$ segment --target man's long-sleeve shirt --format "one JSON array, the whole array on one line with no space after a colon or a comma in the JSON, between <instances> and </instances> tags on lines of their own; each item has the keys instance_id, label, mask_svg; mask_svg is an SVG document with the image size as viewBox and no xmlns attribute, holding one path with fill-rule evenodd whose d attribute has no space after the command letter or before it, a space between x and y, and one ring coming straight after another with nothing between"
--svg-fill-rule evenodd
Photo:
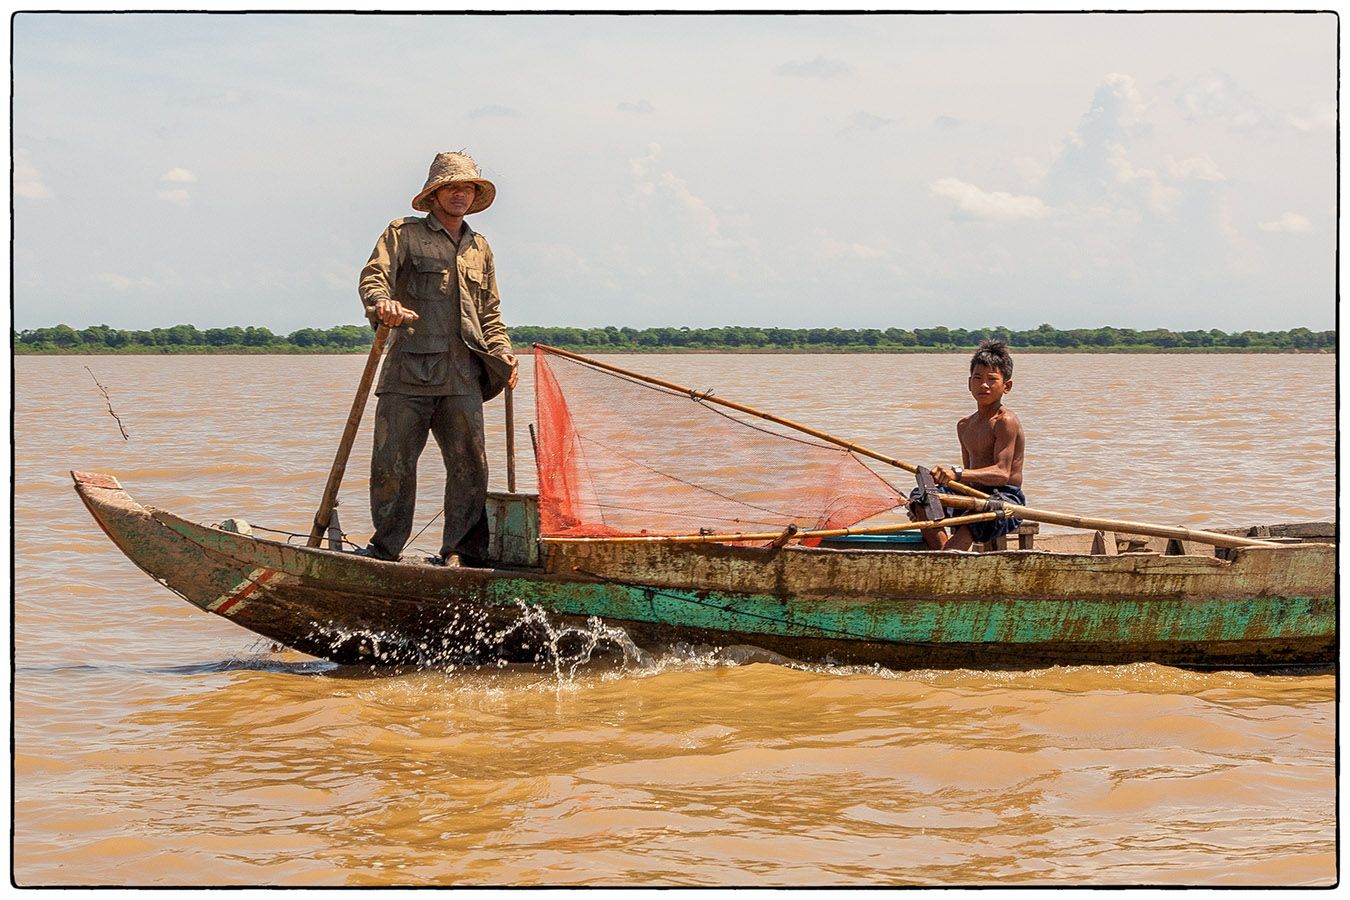
<instances>
[{"instance_id":1,"label":"man's long-sleeve shirt","mask_svg":"<svg viewBox=\"0 0 1350 900\"><path fill-rule=\"evenodd\" d=\"M482 379L484 365L499 377L505 364L500 358L512 350L499 310L499 299L492 253L487 240L464 224L457 242L434 216L396 219L384 230L361 274L358 290L368 318L375 324L374 306L379 300L394 299L418 314L419 320L394 330L392 344L382 369L376 393L393 392L420 395L471 394L480 389L487 397L497 392Z\"/></svg>"}]
</instances>

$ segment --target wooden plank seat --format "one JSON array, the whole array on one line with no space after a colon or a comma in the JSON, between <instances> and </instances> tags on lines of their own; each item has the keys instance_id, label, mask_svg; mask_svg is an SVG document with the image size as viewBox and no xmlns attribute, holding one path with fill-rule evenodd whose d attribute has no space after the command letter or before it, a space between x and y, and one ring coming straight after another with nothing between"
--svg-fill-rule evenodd
<instances>
[{"instance_id":1,"label":"wooden plank seat","mask_svg":"<svg viewBox=\"0 0 1350 900\"><path fill-rule=\"evenodd\" d=\"M1035 536L1039 533L1040 527L1039 523L1033 522L1024 522L1011 533L1017 535L1017 549L1026 550L1034 549ZM1007 550L1007 535L995 538L990 544L975 543L972 548L978 551L987 552L991 550Z\"/></svg>"}]
</instances>

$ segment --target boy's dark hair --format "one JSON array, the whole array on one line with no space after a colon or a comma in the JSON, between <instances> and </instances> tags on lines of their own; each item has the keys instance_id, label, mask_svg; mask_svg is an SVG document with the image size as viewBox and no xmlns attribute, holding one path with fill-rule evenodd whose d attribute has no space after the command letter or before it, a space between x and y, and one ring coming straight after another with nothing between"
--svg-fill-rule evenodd
<instances>
[{"instance_id":1,"label":"boy's dark hair","mask_svg":"<svg viewBox=\"0 0 1350 900\"><path fill-rule=\"evenodd\" d=\"M1006 342L999 340L983 340L971 360L969 373L974 374L976 367L980 365L996 369L1001 373L1005 381L1012 379L1013 369L1013 361L1008 350Z\"/></svg>"}]
</instances>

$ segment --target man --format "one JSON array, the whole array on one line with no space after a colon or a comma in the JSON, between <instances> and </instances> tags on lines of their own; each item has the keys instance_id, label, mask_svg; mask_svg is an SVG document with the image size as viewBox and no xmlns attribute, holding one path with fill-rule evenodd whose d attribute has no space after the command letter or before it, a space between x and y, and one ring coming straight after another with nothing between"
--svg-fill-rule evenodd
<instances>
[{"instance_id":1,"label":"man","mask_svg":"<svg viewBox=\"0 0 1350 900\"><path fill-rule=\"evenodd\" d=\"M517 382L518 365L501 318L493 257L487 241L468 226L463 217L486 209L495 199L495 189L467 154L446 152L436 155L423 188L412 200L412 208L430 215L395 220L384 230L360 276L359 291L369 321L392 327L391 342L378 381L370 487L371 511L375 532L364 555L397 561L411 533L415 508L417 463L430 433L436 438L446 469L443 528L439 562L451 565L481 561L487 552L486 496L487 477L482 404Z\"/></svg>"}]
</instances>

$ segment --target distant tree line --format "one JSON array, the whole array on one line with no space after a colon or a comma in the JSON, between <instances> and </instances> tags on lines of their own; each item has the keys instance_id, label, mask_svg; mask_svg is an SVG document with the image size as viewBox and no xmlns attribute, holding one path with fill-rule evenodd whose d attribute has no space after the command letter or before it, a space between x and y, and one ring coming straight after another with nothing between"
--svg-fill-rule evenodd
<instances>
[{"instance_id":1,"label":"distant tree line","mask_svg":"<svg viewBox=\"0 0 1350 900\"><path fill-rule=\"evenodd\" d=\"M1314 332L1304 327L1280 332L1224 332L1216 329L1175 332L1165 329L1138 330L1112 327L1062 330L1045 323L1032 330L1015 330L1004 327L969 329L948 327L867 329L818 328L806 329L739 327L702 328L672 327L640 329L609 327L584 329L560 327L518 326L509 329L516 344L542 343L569 349L614 350L637 350L674 348L696 350L726 349L891 351L971 349L986 339L1004 340L1013 348L1065 349L1070 350L1141 349L1145 350L1210 349L1317 350L1335 348L1335 331Z\"/></svg>"},{"instance_id":2,"label":"distant tree line","mask_svg":"<svg viewBox=\"0 0 1350 900\"><path fill-rule=\"evenodd\" d=\"M1004 327L973 329L939 327L907 329L767 328L733 326L710 328L666 327L638 329L625 327L581 328L518 325L509 329L514 345L524 348L535 342L581 351L651 351L674 350L911 352L967 350L985 339L1000 339L1017 349L1080 351L1324 351L1336 348L1336 332L1298 328L1278 332L1155 329L1141 330L1110 327L1060 330L1045 323L1034 329L1015 330ZM305 328L280 336L261 326L198 329L190 324L144 331L115 329L103 324L79 330L63 325L13 332L15 352L98 353L120 352L207 353L329 353L368 350L374 334L367 325L339 325L327 329Z\"/></svg>"},{"instance_id":3,"label":"distant tree line","mask_svg":"<svg viewBox=\"0 0 1350 900\"><path fill-rule=\"evenodd\" d=\"M100 325L78 330L63 324L52 327L21 331L14 333L14 347L19 352L245 352L342 352L369 349L374 333L368 325L341 325L326 329L305 328L283 335L275 334L267 328L254 326L199 329L185 324L147 330L123 330Z\"/></svg>"}]
</instances>

